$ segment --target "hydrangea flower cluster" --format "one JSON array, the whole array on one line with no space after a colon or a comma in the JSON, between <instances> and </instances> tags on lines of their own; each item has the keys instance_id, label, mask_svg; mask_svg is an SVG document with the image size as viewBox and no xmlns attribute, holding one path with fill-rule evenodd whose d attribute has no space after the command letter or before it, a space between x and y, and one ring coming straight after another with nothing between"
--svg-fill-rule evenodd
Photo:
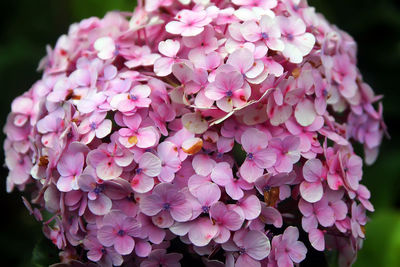
<instances>
[{"instance_id":1,"label":"hydrangea flower cluster","mask_svg":"<svg viewBox=\"0 0 400 267\"><path fill-rule=\"evenodd\" d=\"M158 0L141 2L133 13L110 12L103 19L89 18L71 26L68 34L60 37L54 49L48 47L48 55L39 64L44 75L29 91L14 100L4 131L7 136L4 146L9 174L6 187L10 192L15 188L32 193L32 199L24 201L29 210L43 225L44 233L62 252L62 260L94 261L101 266L121 266L124 262L139 266L179 266L183 256L201 260L205 266L293 266L303 261L310 250L338 250L341 265L351 265L365 237L366 211L373 211L368 189L361 184L363 160L354 150L350 142L363 144L365 163L372 164L376 158L385 129L380 99L363 80L356 66L356 44L350 36L329 23L303 0ZM54 216L43 219L48 212Z\"/></svg>"}]
</instances>

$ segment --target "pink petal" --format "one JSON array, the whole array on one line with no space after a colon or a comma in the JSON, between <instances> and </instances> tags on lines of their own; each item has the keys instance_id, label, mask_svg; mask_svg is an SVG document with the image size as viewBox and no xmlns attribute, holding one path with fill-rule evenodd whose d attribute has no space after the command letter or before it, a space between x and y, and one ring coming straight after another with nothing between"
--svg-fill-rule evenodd
<instances>
[{"instance_id":1,"label":"pink petal","mask_svg":"<svg viewBox=\"0 0 400 267\"><path fill-rule=\"evenodd\" d=\"M303 181L300 185L300 193L303 199L311 203L314 203L318 201L322 198L323 194L323 187L321 182L311 182Z\"/></svg>"},{"instance_id":2,"label":"pink petal","mask_svg":"<svg viewBox=\"0 0 400 267\"><path fill-rule=\"evenodd\" d=\"M307 249L303 243L299 241L296 241L290 246L290 250L289 255L293 262L298 263L299 263L305 259L307 251Z\"/></svg>"},{"instance_id":3,"label":"pink petal","mask_svg":"<svg viewBox=\"0 0 400 267\"><path fill-rule=\"evenodd\" d=\"M209 157L208 155L204 154L198 154L200 155L195 155L192 162L193 167L196 173L200 175L205 176L209 175L213 170L214 166L215 166L216 162Z\"/></svg>"},{"instance_id":4,"label":"pink petal","mask_svg":"<svg viewBox=\"0 0 400 267\"><path fill-rule=\"evenodd\" d=\"M241 141L243 147L245 151L249 153L253 153L262 149L266 148L268 144L268 135L263 132L255 128L249 128L242 134Z\"/></svg>"},{"instance_id":5,"label":"pink petal","mask_svg":"<svg viewBox=\"0 0 400 267\"><path fill-rule=\"evenodd\" d=\"M309 99L305 99L300 102L297 105L295 109L295 117L298 123L303 126L305 127L311 125L314 121L317 115L314 107L314 103L310 100Z\"/></svg>"},{"instance_id":6,"label":"pink petal","mask_svg":"<svg viewBox=\"0 0 400 267\"><path fill-rule=\"evenodd\" d=\"M245 199L240 203L240 207L241 207L245 215L245 218L248 220L252 220L256 218L260 215L261 211L261 205L259 200L255 195L251 195Z\"/></svg>"},{"instance_id":7,"label":"pink petal","mask_svg":"<svg viewBox=\"0 0 400 267\"><path fill-rule=\"evenodd\" d=\"M172 73L172 67L175 62L176 61L172 58L167 58L164 57L157 59L154 64L154 71L157 75L158 76L163 77L168 75Z\"/></svg>"},{"instance_id":8,"label":"pink petal","mask_svg":"<svg viewBox=\"0 0 400 267\"><path fill-rule=\"evenodd\" d=\"M261 260L265 258L269 255L270 249L271 249L269 239L263 232L253 230L248 232L244 238L243 242L246 249L246 254L256 260Z\"/></svg>"},{"instance_id":9,"label":"pink petal","mask_svg":"<svg viewBox=\"0 0 400 267\"><path fill-rule=\"evenodd\" d=\"M316 250L320 251L324 251L325 249L325 244L324 235L322 231L318 229L311 229L309 233L309 239L311 244Z\"/></svg>"},{"instance_id":10,"label":"pink petal","mask_svg":"<svg viewBox=\"0 0 400 267\"><path fill-rule=\"evenodd\" d=\"M273 151L266 149L259 151L254 154L254 160L258 167L263 168L269 168L273 166L275 164L277 156L276 155Z\"/></svg>"},{"instance_id":11,"label":"pink petal","mask_svg":"<svg viewBox=\"0 0 400 267\"><path fill-rule=\"evenodd\" d=\"M233 181L232 179L232 182L225 185L225 188L226 192L232 199L237 200L241 199L244 195L243 190L242 190L240 185L240 181ZM241 181L245 182L244 180Z\"/></svg>"},{"instance_id":12,"label":"pink petal","mask_svg":"<svg viewBox=\"0 0 400 267\"><path fill-rule=\"evenodd\" d=\"M131 182L131 186L134 191L138 193L145 193L150 191L154 186L154 180L153 178L143 174L141 175L137 175L133 178Z\"/></svg>"},{"instance_id":13,"label":"pink petal","mask_svg":"<svg viewBox=\"0 0 400 267\"><path fill-rule=\"evenodd\" d=\"M101 244L108 247L113 245L115 240L115 236L114 229L112 226L107 225L102 227L98 230L97 237Z\"/></svg>"},{"instance_id":14,"label":"pink petal","mask_svg":"<svg viewBox=\"0 0 400 267\"><path fill-rule=\"evenodd\" d=\"M103 161L96 166L96 172L99 178L103 180L109 180L114 179L118 177L122 174L123 169L115 164L115 162L110 160L107 160Z\"/></svg>"},{"instance_id":15,"label":"pink petal","mask_svg":"<svg viewBox=\"0 0 400 267\"><path fill-rule=\"evenodd\" d=\"M135 245L135 242L133 238L127 235L123 235L125 236L116 236L114 244L115 251L122 255L126 255L130 254L133 250Z\"/></svg>"},{"instance_id":16,"label":"pink petal","mask_svg":"<svg viewBox=\"0 0 400 267\"><path fill-rule=\"evenodd\" d=\"M247 158L240 168L240 173L244 180L245 180L250 183L252 183L256 181L256 179L263 175L264 171L264 169L257 166L257 165L254 160L249 160Z\"/></svg>"},{"instance_id":17,"label":"pink petal","mask_svg":"<svg viewBox=\"0 0 400 267\"><path fill-rule=\"evenodd\" d=\"M96 215L101 216L107 214L111 209L112 205L112 201L108 197L103 194L100 194L97 198L96 200L89 200L88 203L88 207L91 212Z\"/></svg>"},{"instance_id":18,"label":"pink petal","mask_svg":"<svg viewBox=\"0 0 400 267\"><path fill-rule=\"evenodd\" d=\"M252 52L246 48L242 48L237 50L230 55L226 63L238 69L241 74L245 74L253 65L254 61L254 57Z\"/></svg>"},{"instance_id":19,"label":"pink petal","mask_svg":"<svg viewBox=\"0 0 400 267\"><path fill-rule=\"evenodd\" d=\"M161 41L158 46L160 53L168 57L175 57L178 52L180 48L180 42L175 40L174 40L169 39L165 41Z\"/></svg>"},{"instance_id":20,"label":"pink petal","mask_svg":"<svg viewBox=\"0 0 400 267\"><path fill-rule=\"evenodd\" d=\"M191 204L188 202L186 202L181 205L173 207L170 212L171 215L174 220L178 222L184 222L189 220L192 216L193 212Z\"/></svg>"},{"instance_id":21,"label":"pink petal","mask_svg":"<svg viewBox=\"0 0 400 267\"><path fill-rule=\"evenodd\" d=\"M212 181L221 186L225 186L231 182L232 182L233 178L231 166L228 163L224 162L220 162L222 163L218 163L212 171L211 176Z\"/></svg>"},{"instance_id":22,"label":"pink petal","mask_svg":"<svg viewBox=\"0 0 400 267\"><path fill-rule=\"evenodd\" d=\"M212 223L210 219L206 218L201 218L196 221L196 222L191 228L188 236L190 240L195 246L199 246L200 247L205 246L217 235L218 231L218 227Z\"/></svg>"},{"instance_id":23,"label":"pink petal","mask_svg":"<svg viewBox=\"0 0 400 267\"><path fill-rule=\"evenodd\" d=\"M143 257L141 258L148 257L152 250L152 247L148 242L144 241L140 241L142 240L138 241L137 241L135 245L135 252L138 257Z\"/></svg>"},{"instance_id":24,"label":"pink petal","mask_svg":"<svg viewBox=\"0 0 400 267\"><path fill-rule=\"evenodd\" d=\"M304 164L303 171L303 175L306 181L311 182L316 182L321 180L323 172L323 167L322 162L318 159L310 159Z\"/></svg>"},{"instance_id":25,"label":"pink petal","mask_svg":"<svg viewBox=\"0 0 400 267\"><path fill-rule=\"evenodd\" d=\"M141 157L139 161L139 167L143 169L143 173L150 177L154 177L159 175L161 171L161 160L155 155L149 152L145 152Z\"/></svg>"},{"instance_id":26,"label":"pink petal","mask_svg":"<svg viewBox=\"0 0 400 267\"><path fill-rule=\"evenodd\" d=\"M263 206L260 217L264 223L273 225L277 228L278 228L282 227L283 223L283 221L282 216L278 210L272 207L269 207Z\"/></svg>"},{"instance_id":27,"label":"pink petal","mask_svg":"<svg viewBox=\"0 0 400 267\"><path fill-rule=\"evenodd\" d=\"M96 132L96 137L101 139L105 137L111 133L112 128L112 124L111 120L107 120L109 119L105 120L98 126L98 127L95 132Z\"/></svg>"},{"instance_id":28,"label":"pink petal","mask_svg":"<svg viewBox=\"0 0 400 267\"><path fill-rule=\"evenodd\" d=\"M155 145L157 141L157 133L154 127L153 126L149 126L149 127L140 128L137 133L138 133L138 137L136 146L140 148L147 148L151 147Z\"/></svg>"}]
</instances>

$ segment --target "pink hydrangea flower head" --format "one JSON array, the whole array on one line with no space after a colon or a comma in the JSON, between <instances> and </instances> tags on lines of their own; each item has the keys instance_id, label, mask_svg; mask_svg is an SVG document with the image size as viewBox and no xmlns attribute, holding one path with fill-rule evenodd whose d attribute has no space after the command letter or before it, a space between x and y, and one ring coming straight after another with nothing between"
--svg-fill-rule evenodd
<instances>
[{"instance_id":1,"label":"pink hydrangea flower head","mask_svg":"<svg viewBox=\"0 0 400 267\"><path fill-rule=\"evenodd\" d=\"M371 192L362 184L363 163L372 164L377 158L381 142L386 131L380 99L364 81L356 65L356 45L351 37L328 22L303 0L165 0L141 1L132 13L113 11L100 18L91 18L72 25L67 34L60 37L41 62L42 78L28 91L14 100L4 130L6 137L4 144L5 162L9 172L6 183L8 192L15 190L25 191L32 199L24 198L24 204L40 223L44 224L44 234L62 251L64 261L72 257L86 265L94 262L101 266L181 266L180 259L198 259L208 266L298 266L309 256L306 251L338 250L339 261L353 262L364 238L368 211L372 213ZM357 142L364 147L364 159L353 147ZM53 214L48 221L43 221L44 212Z\"/></svg>"}]
</instances>

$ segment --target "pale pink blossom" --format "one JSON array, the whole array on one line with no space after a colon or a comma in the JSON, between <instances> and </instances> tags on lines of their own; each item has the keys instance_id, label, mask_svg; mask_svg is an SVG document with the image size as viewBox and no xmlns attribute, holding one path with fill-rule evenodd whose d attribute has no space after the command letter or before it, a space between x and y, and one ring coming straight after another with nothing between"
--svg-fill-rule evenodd
<instances>
[{"instance_id":1,"label":"pale pink blossom","mask_svg":"<svg viewBox=\"0 0 400 267\"><path fill-rule=\"evenodd\" d=\"M263 175L264 169L272 167L275 163L277 157L274 152L267 148L268 144L268 137L265 133L253 128L252 128L245 131L242 136L241 141L243 148L247 154L245 161L240 168L240 173L243 178L248 182L253 182L259 177Z\"/></svg>"},{"instance_id":2,"label":"pale pink blossom","mask_svg":"<svg viewBox=\"0 0 400 267\"><path fill-rule=\"evenodd\" d=\"M140 158L135 173L136 173L132 179L131 182L132 189L136 192L140 193L144 193L149 191L153 188L154 184L154 177L160 175L161 171L161 162L160 158L149 152L145 152Z\"/></svg>"},{"instance_id":3,"label":"pale pink blossom","mask_svg":"<svg viewBox=\"0 0 400 267\"><path fill-rule=\"evenodd\" d=\"M284 44L284 49L282 52L284 56L288 58L290 62L297 64L303 62L303 57L309 54L313 48L315 43L315 37L310 33L306 32L306 26L304 22L299 18L278 16L277 19L280 26L282 37Z\"/></svg>"},{"instance_id":4,"label":"pale pink blossom","mask_svg":"<svg viewBox=\"0 0 400 267\"><path fill-rule=\"evenodd\" d=\"M116 95L111 99L110 105L114 108L122 112L132 112L139 108L144 108L149 106L152 101L148 98L151 92L150 86L146 85L135 85L129 92Z\"/></svg>"},{"instance_id":5,"label":"pale pink blossom","mask_svg":"<svg viewBox=\"0 0 400 267\"><path fill-rule=\"evenodd\" d=\"M166 183L163 183L156 186L153 191L151 195L146 196L141 200L140 205L142 211L145 215L153 216L163 211L169 212L173 219L179 222L183 222L189 220L192 215L192 209L190 205L186 200L185 195L181 192L174 186Z\"/></svg>"},{"instance_id":6,"label":"pale pink blossom","mask_svg":"<svg viewBox=\"0 0 400 267\"><path fill-rule=\"evenodd\" d=\"M113 246L116 252L122 255L126 255L130 254L133 250L135 246L135 241L133 237L139 236L140 232L140 225L133 217L128 217L122 213L115 211L113 211L104 216L102 224L103 226L98 230L97 237L102 245L109 247Z\"/></svg>"},{"instance_id":7,"label":"pale pink blossom","mask_svg":"<svg viewBox=\"0 0 400 267\"><path fill-rule=\"evenodd\" d=\"M173 21L169 22L166 26L166 31L170 33L185 36L195 36L203 32L205 26L211 22L211 19L207 15L206 11L201 11L181 10L176 16L177 21Z\"/></svg>"}]
</instances>

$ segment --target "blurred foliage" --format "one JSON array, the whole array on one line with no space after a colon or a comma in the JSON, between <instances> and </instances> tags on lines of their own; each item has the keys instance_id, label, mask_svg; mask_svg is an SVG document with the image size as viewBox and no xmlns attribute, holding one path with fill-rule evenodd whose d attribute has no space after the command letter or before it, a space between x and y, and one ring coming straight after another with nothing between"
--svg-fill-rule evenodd
<instances>
[{"instance_id":1,"label":"blurred foliage","mask_svg":"<svg viewBox=\"0 0 400 267\"><path fill-rule=\"evenodd\" d=\"M352 35L359 45L359 67L366 81L374 88L377 93L385 95L384 101L385 117L392 139L384 141L377 164L365 168L363 182L369 187L376 210L367 226L367 237L355 266L374 266L385 267L400 266L400 193L400 152L399 129L396 124L400 121L400 108L398 102L400 98L400 91L397 87L400 67L400 0L309 0L310 5L315 6L317 10L326 16L328 20ZM132 11L135 4L134 0L116 0L110 1L88 0L15 0L11 1L0 1L0 7L3 12L0 18L0 75L1 87L0 124L4 125L12 99L26 91L41 76L35 70L39 61L45 54L45 44L54 45L60 35L67 32L69 24L91 16L103 16L107 10L121 10ZM2 203L2 214L0 238L0 252L2 266L46 266L54 261L54 248L41 232L41 227L25 209L17 191L11 194L5 193L5 179L8 171L2 167L0 192ZM0 151L0 162L4 162L3 152ZM0 143L5 139L1 134Z\"/></svg>"},{"instance_id":2,"label":"blurred foliage","mask_svg":"<svg viewBox=\"0 0 400 267\"><path fill-rule=\"evenodd\" d=\"M59 258L58 260L57 250L54 245L53 245L44 237L43 237L38 240L33 249L32 253L31 264L35 267L46 267L58 262Z\"/></svg>"}]
</instances>

